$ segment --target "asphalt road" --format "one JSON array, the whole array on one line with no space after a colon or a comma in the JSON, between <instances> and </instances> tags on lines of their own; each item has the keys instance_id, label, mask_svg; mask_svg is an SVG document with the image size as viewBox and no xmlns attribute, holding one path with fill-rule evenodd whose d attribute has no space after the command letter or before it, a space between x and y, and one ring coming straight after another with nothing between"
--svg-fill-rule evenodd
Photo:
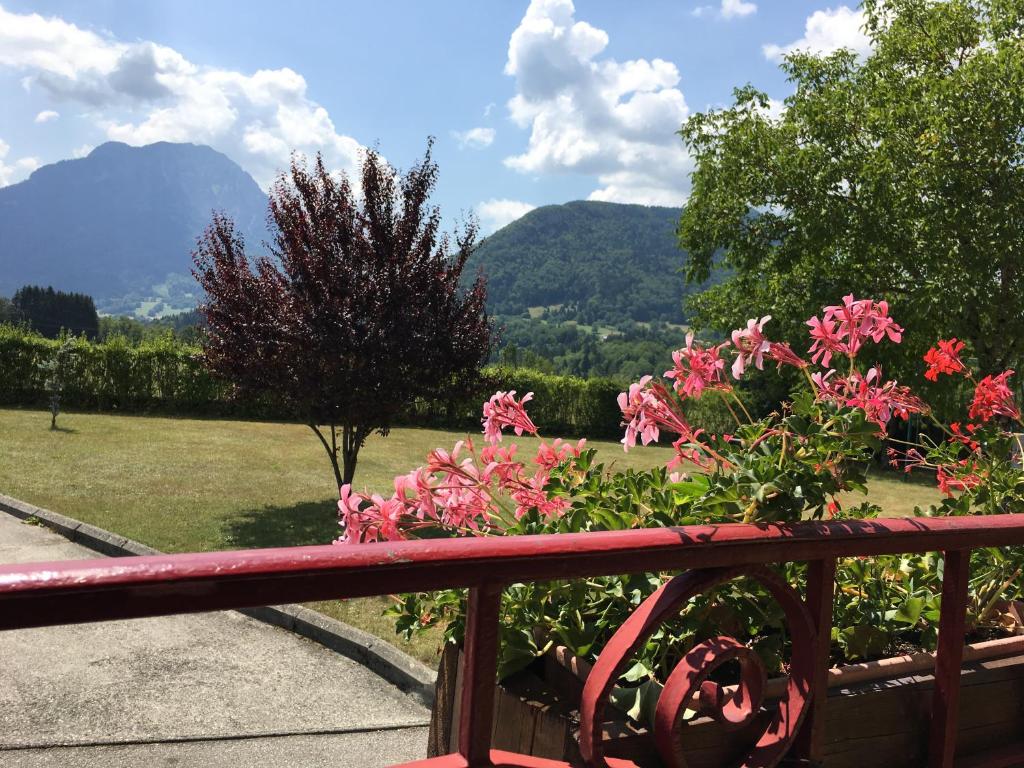
<instances>
[{"instance_id":1,"label":"asphalt road","mask_svg":"<svg viewBox=\"0 0 1024 768\"><path fill-rule=\"evenodd\" d=\"M6 768L216 766L377 767L424 757L429 712L371 671L311 641L232 612L226 612L0 632L0 764ZM98 555L47 530L0 512L0 563L93 558Z\"/></svg>"}]
</instances>

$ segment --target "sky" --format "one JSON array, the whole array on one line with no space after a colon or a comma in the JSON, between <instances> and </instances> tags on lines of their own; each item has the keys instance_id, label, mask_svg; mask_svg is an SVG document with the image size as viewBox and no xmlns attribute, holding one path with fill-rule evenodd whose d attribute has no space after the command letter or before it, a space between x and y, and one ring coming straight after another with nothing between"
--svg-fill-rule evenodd
<instances>
[{"instance_id":1,"label":"sky","mask_svg":"<svg viewBox=\"0 0 1024 768\"><path fill-rule=\"evenodd\" d=\"M89 0L0 0L0 187L23 180L39 165L83 155L110 139L138 145L159 141L207 143L235 160L266 189L294 152L322 153L330 168L352 173L364 148L373 147L400 169L418 161L432 135L441 174L435 199L448 219L476 216L486 234L539 205L586 199L653 205L683 205L693 164L676 132L688 115L729 104L733 88L751 83L780 104L792 90L778 64L785 51L800 49L829 52L842 46L866 51L857 4L811 0L416 0Z\"/></svg>"}]
</instances>

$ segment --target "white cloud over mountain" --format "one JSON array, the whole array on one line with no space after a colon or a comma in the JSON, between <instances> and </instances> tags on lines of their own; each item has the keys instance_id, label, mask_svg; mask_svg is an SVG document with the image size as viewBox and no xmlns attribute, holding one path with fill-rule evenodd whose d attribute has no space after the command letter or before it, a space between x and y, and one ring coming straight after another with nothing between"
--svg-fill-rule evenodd
<instances>
[{"instance_id":1,"label":"white cloud over mountain","mask_svg":"<svg viewBox=\"0 0 1024 768\"><path fill-rule=\"evenodd\" d=\"M518 126L531 128L526 151L505 159L506 165L525 174L574 173L597 176L599 185L589 199L674 206L684 202L690 162L676 133L689 111L679 85L680 73L674 64L663 59L619 61L601 55L609 41L608 33L576 18L572 0L533 0L510 39L505 72L515 78L517 94L508 102L509 115Z\"/></svg>"},{"instance_id":2,"label":"white cloud over mountain","mask_svg":"<svg viewBox=\"0 0 1024 768\"><path fill-rule=\"evenodd\" d=\"M536 206L522 201L506 199L491 199L476 205L476 213L480 220L481 229L484 234L489 234L519 218L535 208Z\"/></svg>"},{"instance_id":3,"label":"white cloud over mountain","mask_svg":"<svg viewBox=\"0 0 1024 768\"><path fill-rule=\"evenodd\" d=\"M36 157L24 157L8 162L7 158L10 153L10 146L0 138L0 187L6 186L22 179L41 165Z\"/></svg>"},{"instance_id":4,"label":"white cloud over mountain","mask_svg":"<svg viewBox=\"0 0 1024 768\"><path fill-rule=\"evenodd\" d=\"M265 188L288 162L291 149L306 153L322 152L329 166L352 171L362 146L353 138L339 133L327 110L308 96L305 78L289 68L257 71L251 74L195 64L173 49L150 41L127 43L80 28L59 18L9 12L0 6L0 67L26 73L22 81L28 89L42 89L56 102L78 103L107 138L140 145L162 140L207 143L239 161Z\"/></svg>"},{"instance_id":5,"label":"white cloud over mountain","mask_svg":"<svg viewBox=\"0 0 1024 768\"><path fill-rule=\"evenodd\" d=\"M34 120L35 124L41 124L55 120L59 118L59 112L52 110L44 110L37 114Z\"/></svg>"},{"instance_id":6,"label":"white cloud over mountain","mask_svg":"<svg viewBox=\"0 0 1024 768\"><path fill-rule=\"evenodd\" d=\"M804 37L786 45L766 44L762 49L766 58L775 61L781 60L784 55L796 51L807 51L820 54L830 54L842 48L849 48L862 55L868 54L870 47L870 40L862 30L865 20L863 12L852 10L844 5L833 9L818 10L806 19Z\"/></svg>"}]
</instances>

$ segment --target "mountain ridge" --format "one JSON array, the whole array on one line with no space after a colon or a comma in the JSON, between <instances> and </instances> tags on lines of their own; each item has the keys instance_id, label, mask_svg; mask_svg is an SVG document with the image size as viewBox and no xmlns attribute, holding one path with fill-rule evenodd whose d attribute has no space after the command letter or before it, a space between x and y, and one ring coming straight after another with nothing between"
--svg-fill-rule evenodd
<instances>
[{"instance_id":1,"label":"mountain ridge","mask_svg":"<svg viewBox=\"0 0 1024 768\"><path fill-rule=\"evenodd\" d=\"M116 141L99 145L85 157L59 161L36 169L26 180L0 189L0 295L9 295L21 285L37 284L94 295L101 307L118 298L135 299L168 291L168 283L183 291L182 302L188 304L186 277L191 267L190 253L215 209L232 217L249 242L256 244L266 239L265 219L268 199L250 175L224 154L204 145L161 142L136 148Z\"/></svg>"},{"instance_id":2,"label":"mountain ridge","mask_svg":"<svg viewBox=\"0 0 1024 768\"><path fill-rule=\"evenodd\" d=\"M686 253L678 249L675 232L682 209L676 208L579 200L536 208L484 239L471 259L467 273L482 268L487 275L490 309L501 315L518 315L544 308L558 317L588 323L620 323L625 321L685 323L684 297L704 287L687 285L681 272L686 262Z\"/></svg>"}]
</instances>

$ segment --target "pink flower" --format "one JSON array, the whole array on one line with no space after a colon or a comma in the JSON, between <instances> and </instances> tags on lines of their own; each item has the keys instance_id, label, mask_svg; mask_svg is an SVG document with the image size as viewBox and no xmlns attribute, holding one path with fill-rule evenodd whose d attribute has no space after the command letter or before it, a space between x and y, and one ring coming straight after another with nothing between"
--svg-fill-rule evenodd
<instances>
[{"instance_id":1,"label":"pink flower","mask_svg":"<svg viewBox=\"0 0 1024 768\"><path fill-rule=\"evenodd\" d=\"M515 390L508 392L497 392L484 404L482 421L485 439L492 444L502 440L502 427L511 427L519 437L525 432L532 435L537 434L537 428L526 413L524 406L533 396L533 392L527 393L520 401L515 400Z\"/></svg>"},{"instance_id":2,"label":"pink flower","mask_svg":"<svg viewBox=\"0 0 1024 768\"><path fill-rule=\"evenodd\" d=\"M338 502L339 524L344 530L342 537L336 542L351 544L359 544L362 531L362 522L360 514L361 507L364 502L364 498L358 494L353 492L350 484L346 484L340 487L340 497Z\"/></svg>"},{"instance_id":3,"label":"pink flower","mask_svg":"<svg viewBox=\"0 0 1024 768\"><path fill-rule=\"evenodd\" d=\"M835 370L812 374L812 380L819 399L832 401L844 406L859 408L864 411L868 419L884 428L894 415L905 420L910 413L925 413L929 407L907 388L894 381L882 382L880 370L872 367L865 376L856 371L846 378L833 378Z\"/></svg>"},{"instance_id":4,"label":"pink flower","mask_svg":"<svg viewBox=\"0 0 1024 768\"><path fill-rule=\"evenodd\" d=\"M989 375L983 378L976 386L973 400L969 410L969 415L971 419L989 420L995 416L1000 416L1020 420L1020 412L1015 404L1013 394L1007 383L1009 377L1013 375L1014 370L1008 370L996 376Z\"/></svg>"},{"instance_id":5,"label":"pink flower","mask_svg":"<svg viewBox=\"0 0 1024 768\"><path fill-rule=\"evenodd\" d=\"M581 438L575 447L557 438L551 445L540 443L534 462L545 470L553 469L571 456L578 457L586 444L586 440Z\"/></svg>"},{"instance_id":6,"label":"pink flower","mask_svg":"<svg viewBox=\"0 0 1024 768\"><path fill-rule=\"evenodd\" d=\"M822 319L812 318L806 323L811 329L813 360L826 367L830 366L832 353L840 353L852 358L856 356L864 342L869 339L878 344L885 338L895 343L901 343L903 329L888 316L888 302L868 299L856 300L851 294L843 297L843 304L824 307Z\"/></svg>"},{"instance_id":7,"label":"pink flower","mask_svg":"<svg viewBox=\"0 0 1024 768\"><path fill-rule=\"evenodd\" d=\"M651 384L652 376L645 376L638 382L631 385L628 392L619 394L618 402L626 422L625 434L621 442L626 450L635 447L638 435L643 445L658 441L661 428L679 435L692 436L692 431L680 413L678 413L671 403L672 396L664 386L657 383Z\"/></svg>"},{"instance_id":8,"label":"pink flower","mask_svg":"<svg viewBox=\"0 0 1024 768\"><path fill-rule=\"evenodd\" d=\"M694 335L691 331L686 337L686 347L672 353L674 367L663 375L674 380L674 387L676 391L688 397L699 398L705 388L730 390L729 384L723 379L724 360L720 358L720 351L725 344L709 347L694 344Z\"/></svg>"},{"instance_id":9,"label":"pink flower","mask_svg":"<svg viewBox=\"0 0 1024 768\"><path fill-rule=\"evenodd\" d=\"M737 329L732 332L732 343L737 353L732 368L732 374L735 379L739 379L742 375L746 366L753 362L758 370L763 370L764 355L771 350L771 342L763 335L763 327L772 318L769 314L759 320L753 318L749 319L745 329Z\"/></svg>"},{"instance_id":10,"label":"pink flower","mask_svg":"<svg viewBox=\"0 0 1024 768\"><path fill-rule=\"evenodd\" d=\"M420 520L436 518L437 513L434 497L434 489L431 483L431 475L426 469L421 467L405 475L395 476L394 483L396 496L405 499Z\"/></svg>"},{"instance_id":11,"label":"pink flower","mask_svg":"<svg viewBox=\"0 0 1024 768\"><path fill-rule=\"evenodd\" d=\"M826 368L830 366L832 355L836 353L846 353L846 347L836 330L836 323L828 319L822 320L814 316L805 323L810 327L810 335L813 342L809 350L812 354L812 362L819 363Z\"/></svg>"},{"instance_id":12,"label":"pink flower","mask_svg":"<svg viewBox=\"0 0 1024 768\"><path fill-rule=\"evenodd\" d=\"M546 470L541 470L509 494L516 504L515 518L520 519L532 509L536 509L544 517L555 517L561 515L570 505L569 499L557 496L549 498L546 488L549 476Z\"/></svg>"},{"instance_id":13,"label":"pink flower","mask_svg":"<svg viewBox=\"0 0 1024 768\"><path fill-rule=\"evenodd\" d=\"M770 346L768 354L771 359L775 360L778 364L777 368L781 368L782 365L789 365L800 368L807 368L809 364L794 353L789 344L772 342Z\"/></svg>"}]
</instances>

